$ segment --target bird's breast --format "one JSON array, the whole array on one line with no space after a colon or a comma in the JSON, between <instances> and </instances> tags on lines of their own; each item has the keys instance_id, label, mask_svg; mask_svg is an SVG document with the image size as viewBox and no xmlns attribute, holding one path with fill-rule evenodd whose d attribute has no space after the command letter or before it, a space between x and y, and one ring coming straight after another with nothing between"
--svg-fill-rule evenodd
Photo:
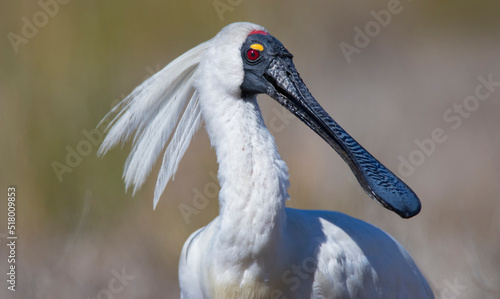
<instances>
[{"instance_id":1,"label":"bird's breast","mask_svg":"<svg viewBox=\"0 0 500 299\"><path fill-rule=\"evenodd\" d=\"M248 282L243 284L236 283L232 284L224 283L213 283L211 290L211 298L226 299L249 298L260 298L264 299L273 298L281 298L275 295L280 291L274 289L268 284L261 282Z\"/></svg>"}]
</instances>

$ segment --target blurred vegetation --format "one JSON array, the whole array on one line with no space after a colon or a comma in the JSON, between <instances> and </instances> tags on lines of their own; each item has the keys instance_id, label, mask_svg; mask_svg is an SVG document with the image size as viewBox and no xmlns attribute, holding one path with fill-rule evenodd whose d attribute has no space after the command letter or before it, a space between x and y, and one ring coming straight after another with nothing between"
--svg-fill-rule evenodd
<instances>
[{"instance_id":1,"label":"blurred vegetation","mask_svg":"<svg viewBox=\"0 0 500 299\"><path fill-rule=\"evenodd\" d=\"M10 32L21 36L26 19L30 22L43 11L38 1L3 1L0 5L0 128L0 190L5 194L8 186L15 185L18 191L18 298L94 298L123 267L135 279L119 294L120 298L178 298L177 263L183 243L193 231L206 224L218 214L217 198L209 198L210 204L187 223L179 212L179 203L192 204L193 188L203 191L212 180L210 173L217 170L216 158L204 130L200 130L182 162L174 181L170 182L156 210L151 209L157 170L153 172L145 186L134 196L125 192L121 174L130 145L112 151L102 159L95 156L97 148L82 132L91 132L112 106L146 78L192 47L212 37L224 26L235 21L250 21L263 25L294 54L297 67L313 94L340 124L371 152L394 171L398 170L400 156L406 157L417 148L413 140L430 138L433 128L443 128L448 137L406 180L423 200L423 213L411 220L403 220L374 204L361 190L348 168L335 153L306 127L294 118L281 132L274 132L280 152L291 169L290 207L337 210L375 224L390 233L408 249L439 295L456 282L466 287L456 298L498 298L500 291L500 219L500 135L500 91L496 91L454 131L443 119L443 112L473 95L480 76L493 75L494 80L500 81L499 1L401 1L402 11L348 63L339 47L340 42L353 43L355 25L361 28L373 18L369 11L386 9L389 1L135 1L131 0L107 1L87 0L58 4L57 12L15 51L9 37ZM67 164L68 149L77 150L83 143L92 145L87 155L59 179L53 168L53 162ZM260 102L266 120L271 120L279 106L262 95ZM5 195L0 198L0 233L6 233ZM0 268L6 270L6 250L0 250ZM232 8L219 14L214 5L221 2ZM1 283L0 298L13 296Z\"/></svg>"}]
</instances>

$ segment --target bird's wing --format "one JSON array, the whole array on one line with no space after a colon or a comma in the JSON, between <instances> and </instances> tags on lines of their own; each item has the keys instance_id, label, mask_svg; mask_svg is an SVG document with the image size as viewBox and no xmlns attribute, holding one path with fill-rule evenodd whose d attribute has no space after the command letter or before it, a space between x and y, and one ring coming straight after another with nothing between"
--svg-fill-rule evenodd
<instances>
[{"instance_id":1,"label":"bird's wing","mask_svg":"<svg viewBox=\"0 0 500 299\"><path fill-rule=\"evenodd\" d=\"M310 211L287 209L288 222L293 222L293 226L300 228L294 232L296 245L302 243L302 253L301 259L294 263L306 267L305 260L309 259L309 267L315 262L314 279L310 287L314 295L313 298L435 298L427 282L405 249L393 238L375 226L338 212L320 211Z\"/></svg>"},{"instance_id":2,"label":"bird's wing","mask_svg":"<svg viewBox=\"0 0 500 299\"><path fill-rule=\"evenodd\" d=\"M181 291L181 298L186 299L197 299L206 298L207 293L208 293L206 289L208 284L205 269L210 257L210 241L214 233L213 227L214 227L219 218L218 217L206 226L199 229L193 233L184 244L179 262L179 280Z\"/></svg>"}]
</instances>

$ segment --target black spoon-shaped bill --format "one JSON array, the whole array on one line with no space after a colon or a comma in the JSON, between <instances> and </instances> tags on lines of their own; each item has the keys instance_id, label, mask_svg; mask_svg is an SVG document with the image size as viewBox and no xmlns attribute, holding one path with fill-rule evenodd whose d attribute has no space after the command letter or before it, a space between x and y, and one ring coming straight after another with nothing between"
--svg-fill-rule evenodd
<instances>
[{"instance_id":1,"label":"black spoon-shaped bill","mask_svg":"<svg viewBox=\"0 0 500 299\"><path fill-rule=\"evenodd\" d=\"M421 202L411 188L395 175L368 152L328 115L311 94L297 72L289 54L272 60L264 75L269 83L266 93L277 101L305 123L328 143L343 159L350 167L362 187L369 196L386 208L393 211L403 218L409 218L418 214L421 209Z\"/></svg>"}]
</instances>

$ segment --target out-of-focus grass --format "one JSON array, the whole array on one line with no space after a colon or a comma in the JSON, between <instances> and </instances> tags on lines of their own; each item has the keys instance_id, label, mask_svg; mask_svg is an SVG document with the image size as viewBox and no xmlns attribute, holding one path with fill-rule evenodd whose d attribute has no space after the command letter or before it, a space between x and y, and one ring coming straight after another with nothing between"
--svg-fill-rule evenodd
<instances>
[{"instance_id":1,"label":"out-of-focus grass","mask_svg":"<svg viewBox=\"0 0 500 299\"><path fill-rule=\"evenodd\" d=\"M212 2L116 1L93 1L66 3L16 54L6 36L10 31L20 35L24 17L30 19L42 9L36 2L6 1L0 5L0 55L0 166L0 189L15 185L18 191L18 298L79 298L94 297L107 288L114 271L124 271L134 277L118 296L125 298L178 298L177 261L183 243L194 230L206 224L217 215L217 198L209 198L210 204L186 223L179 212L179 203L192 204L193 188L203 191L213 181L209 173L217 170L215 155L204 130L200 130L182 162L174 182L170 182L155 212L151 209L156 171L135 197L125 193L121 175L129 147L112 151L102 159L96 157L96 145L60 182L50 165L55 161L66 164L67 147L74 149L87 138L81 132L93 130L115 101L127 94L154 71L197 44L212 37L225 25L234 21L253 21L266 27L294 53L297 67L313 94L340 124L371 152L394 171L398 170L400 155L407 158L417 147L413 141L431 137L432 129L442 128L448 137L405 181L413 187L424 203L421 214L411 220L403 220L376 205L363 193L346 165L325 143L295 118L281 130L274 133L280 152L290 168L291 181L289 206L310 209L338 210L377 225L390 233L408 249L435 289L437 296L449 294L449 283L463 286L456 298L494 298L499 296L499 230L500 134L500 90L485 99L455 131L443 118L443 113L475 92L479 76L493 75L494 80L500 81L498 3L491 1L401 1L402 12L393 16L387 27L347 63L339 47L340 42L353 43L355 25L361 27L371 20L370 10L386 9L387 1L354 2L334 1L290 2L242 1L219 19ZM279 106L263 95L260 100L266 121L272 120ZM5 215L3 211L0 216L0 233L6 232ZM0 253L1 269L7 268L6 250ZM2 299L12 295L3 282L0 291ZM6 196L1 196L0 204L6 208Z\"/></svg>"}]
</instances>

